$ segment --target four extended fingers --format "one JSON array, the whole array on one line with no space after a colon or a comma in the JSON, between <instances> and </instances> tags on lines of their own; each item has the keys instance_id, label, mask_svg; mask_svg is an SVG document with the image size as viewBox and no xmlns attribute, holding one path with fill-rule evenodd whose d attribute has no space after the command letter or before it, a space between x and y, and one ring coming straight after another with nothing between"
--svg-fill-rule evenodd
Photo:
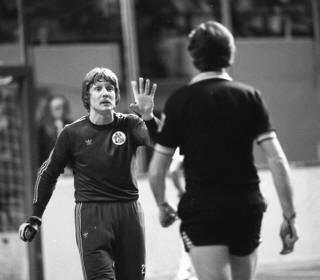
<instances>
[{"instance_id":1,"label":"four extended fingers","mask_svg":"<svg viewBox=\"0 0 320 280\"><path fill-rule=\"evenodd\" d=\"M144 78L140 77L137 84L137 81L131 81L131 84L135 99L139 94L143 94L147 95L154 96L156 91L157 85L158 84L153 83L150 91L150 79L146 79L146 81L144 84ZM139 87L138 85L139 82Z\"/></svg>"}]
</instances>

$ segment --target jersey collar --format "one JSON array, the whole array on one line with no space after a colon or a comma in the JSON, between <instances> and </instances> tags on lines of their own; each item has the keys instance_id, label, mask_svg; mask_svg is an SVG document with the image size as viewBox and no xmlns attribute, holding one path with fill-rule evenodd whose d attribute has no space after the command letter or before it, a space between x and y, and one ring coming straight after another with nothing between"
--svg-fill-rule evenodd
<instances>
[{"instance_id":1,"label":"jersey collar","mask_svg":"<svg viewBox=\"0 0 320 280\"><path fill-rule=\"evenodd\" d=\"M222 79L231 81L232 79L230 75L225 71L218 72L214 71L210 71L206 72L202 72L193 77L189 83L189 85L205 80L210 79Z\"/></svg>"}]
</instances>

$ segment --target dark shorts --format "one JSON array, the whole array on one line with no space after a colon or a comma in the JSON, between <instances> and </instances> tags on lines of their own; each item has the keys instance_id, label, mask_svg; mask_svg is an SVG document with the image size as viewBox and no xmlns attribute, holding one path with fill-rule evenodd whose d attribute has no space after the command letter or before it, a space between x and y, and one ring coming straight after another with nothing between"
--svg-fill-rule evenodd
<instances>
[{"instance_id":1,"label":"dark shorts","mask_svg":"<svg viewBox=\"0 0 320 280\"><path fill-rule=\"evenodd\" d=\"M259 190L249 194L243 194L235 196L230 196L203 194L198 194L186 193L182 198L179 204L178 211L179 216L182 220L180 229L182 238L187 252L194 246L224 245L228 247L231 254L237 256L245 256L250 254L257 248L260 243L260 234L263 215L266 209L266 203Z\"/></svg>"},{"instance_id":2,"label":"dark shorts","mask_svg":"<svg viewBox=\"0 0 320 280\"><path fill-rule=\"evenodd\" d=\"M143 212L139 202L136 201L132 202L101 202L77 203L75 209L76 238L80 254L84 277L85 280L105 280L109 279L126 280L143 280L145 276L145 241Z\"/></svg>"}]
</instances>

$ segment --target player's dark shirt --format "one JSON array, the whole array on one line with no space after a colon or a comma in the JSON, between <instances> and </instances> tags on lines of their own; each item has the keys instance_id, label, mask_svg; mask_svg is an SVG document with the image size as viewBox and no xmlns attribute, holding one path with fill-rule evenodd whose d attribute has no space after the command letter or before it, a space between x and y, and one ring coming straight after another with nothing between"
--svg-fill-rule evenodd
<instances>
[{"instance_id":1,"label":"player's dark shirt","mask_svg":"<svg viewBox=\"0 0 320 280\"><path fill-rule=\"evenodd\" d=\"M38 163L41 164L47 159L49 155L55 144L57 136L58 136L58 129L54 124L50 125L44 122L43 122L41 123L40 123L37 130L38 142ZM64 126L73 122L67 119L63 119L65 120L62 120L62 125Z\"/></svg>"},{"instance_id":2,"label":"player's dark shirt","mask_svg":"<svg viewBox=\"0 0 320 280\"><path fill-rule=\"evenodd\" d=\"M187 190L199 191L204 189L223 193L228 191L245 193L258 188L259 180L254 162L253 151L253 143L257 136L271 130L269 116L258 91L250 86L222 78L216 78L212 77L198 81L178 89L167 101L164 112L165 120L160 134L157 141L160 145L173 148L180 147L180 152L185 156L184 163Z\"/></svg>"},{"instance_id":3,"label":"player's dark shirt","mask_svg":"<svg viewBox=\"0 0 320 280\"><path fill-rule=\"evenodd\" d=\"M40 168L35 186L34 203L34 208L33 215L41 217L50 198L59 175L63 172L64 168L69 162L72 167L74 175L75 197L76 202L103 201L130 201L138 199L138 191L136 181L133 170L133 158L139 145L150 145L150 137L154 139L157 129L157 124L155 119L145 122L141 119L133 114L127 115L115 113L113 122L107 125L95 125L90 121L88 116L84 117L65 127L60 134L56 142L55 146L48 159Z\"/></svg>"}]
</instances>

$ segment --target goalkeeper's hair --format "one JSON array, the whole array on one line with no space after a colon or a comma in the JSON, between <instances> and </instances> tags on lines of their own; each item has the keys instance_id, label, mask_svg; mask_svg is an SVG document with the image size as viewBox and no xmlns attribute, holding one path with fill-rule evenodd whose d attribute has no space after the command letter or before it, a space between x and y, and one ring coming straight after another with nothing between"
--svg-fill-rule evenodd
<instances>
[{"instance_id":1,"label":"goalkeeper's hair","mask_svg":"<svg viewBox=\"0 0 320 280\"><path fill-rule=\"evenodd\" d=\"M95 68L88 72L85 76L82 83L82 99L84 107L89 111L90 109L90 95L89 91L91 86L97 82L100 81L105 81L109 82L115 87L116 99L116 104L118 104L120 100L120 94L118 78L114 72L107 68L97 67L95 67Z\"/></svg>"},{"instance_id":2,"label":"goalkeeper's hair","mask_svg":"<svg viewBox=\"0 0 320 280\"><path fill-rule=\"evenodd\" d=\"M207 22L199 24L196 28L192 30L189 36L189 42L188 49L193 60L195 67L202 71L218 71L224 68L228 67L233 64L236 47L235 49L235 45L234 38L230 31L223 25L215 21L207 21Z\"/></svg>"}]
</instances>

